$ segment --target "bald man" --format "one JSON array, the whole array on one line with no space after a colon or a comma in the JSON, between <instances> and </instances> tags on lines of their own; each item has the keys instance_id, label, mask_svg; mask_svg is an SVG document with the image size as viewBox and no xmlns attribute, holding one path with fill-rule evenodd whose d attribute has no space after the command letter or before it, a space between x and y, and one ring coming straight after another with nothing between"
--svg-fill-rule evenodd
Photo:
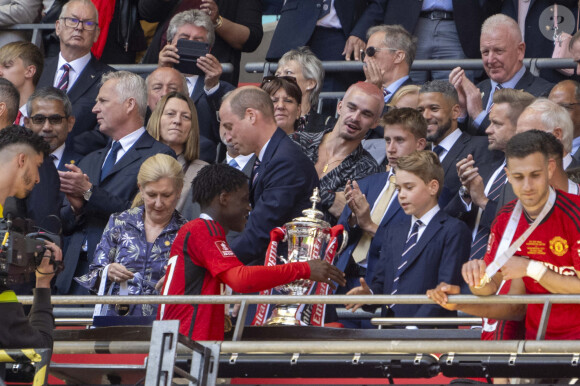
<instances>
[{"instance_id":1,"label":"bald man","mask_svg":"<svg viewBox=\"0 0 580 386\"><path fill-rule=\"evenodd\" d=\"M234 148L242 155L256 154L256 164L249 180L251 211L244 232L230 245L237 256L245 265L264 265L266 250L270 240L270 231L301 215L301 211L311 205L309 200L314 188L318 186L318 178L313 164L276 124L274 118L274 107L269 95L264 91L252 85L236 89L226 95L219 111L220 124L225 141L233 144Z\"/></svg>"},{"instance_id":2,"label":"bald man","mask_svg":"<svg viewBox=\"0 0 580 386\"><path fill-rule=\"evenodd\" d=\"M346 203L344 195L344 189L348 180L358 180L380 171L379 166L373 157L361 145L362 140L366 137L368 132L378 125L384 104L382 91L375 85L367 82L359 82L349 87L342 100L337 106L338 119L335 126L319 133L301 132L295 133L290 136L302 149L315 166L320 181L321 191L321 198L320 209L325 212L325 220L334 225L342 212Z\"/></svg>"}]
</instances>

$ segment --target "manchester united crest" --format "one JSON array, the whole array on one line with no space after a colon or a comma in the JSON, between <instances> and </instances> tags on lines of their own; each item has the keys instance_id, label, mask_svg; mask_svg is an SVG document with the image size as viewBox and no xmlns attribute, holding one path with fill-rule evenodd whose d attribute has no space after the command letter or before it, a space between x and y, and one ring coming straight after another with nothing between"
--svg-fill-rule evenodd
<instances>
[{"instance_id":1,"label":"manchester united crest","mask_svg":"<svg viewBox=\"0 0 580 386\"><path fill-rule=\"evenodd\" d=\"M566 254L569 248L567 241L561 237L557 236L556 235L549 243L549 247L553 254L557 256L562 256Z\"/></svg>"}]
</instances>

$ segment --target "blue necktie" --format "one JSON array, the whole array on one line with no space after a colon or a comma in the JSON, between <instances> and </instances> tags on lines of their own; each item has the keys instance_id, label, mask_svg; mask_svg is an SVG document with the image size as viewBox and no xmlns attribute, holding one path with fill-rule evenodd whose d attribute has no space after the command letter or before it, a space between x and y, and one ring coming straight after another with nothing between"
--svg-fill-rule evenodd
<instances>
[{"instance_id":1,"label":"blue necktie","mask_svg":"<svg viewBox=\"0 0 580 386\"><path fill-rule=\"evenodd\" d=\"M240 168L238 163L237 162L233 157L228 163L228 165L235 168L239 170Z\"/></svg>"},{"instance_id":2,"label":"blue necktie","mask_svg":"<svg viewBox=\"0 0 580 386\"><path fill-rule=\"evenodd\" d=\"M445 148L439 145L437 145L433 147L433 152L435 152L436 153L439 158L444 151L446 150Z\"/></svg>"},{"instance_id":3,"label":"blue necktie","mask_svg":"<svg viewBox=\"0 0 580 386\"><path fill-rule=\"evenodd\" d=\"M408 262L409 253L414 247L417 243L418 239L418 231L420 226L424 224L418 219L413 225L411 232L404 246L403 252L401 256L400 265L398 266L396 276L393 282L392 290L391 295L397 294L398 289L399 279L402 272ZM391 308L395 306L393 303L391 306Z\"/></svg>"},{"instance_id":4,"label":"blue necktie","mask_svg":"<svg viewBox=\"0 0 580 386\"><path fill-rule=\"evenodd\" d=\"M114 141L112 145L111 150L104 163L101 172L101 177L100 181L103 181L108 175L110 173L116 162L117 155L118 151L122 148L121 144L117 141Z\"/></svg>"},{"instance_id":5,"label":"blue necktie","mask_svg":"<svg viewBox=\"0 0 580 386\"><path fill-rule=\"evenodd\" d=\"M472 243L470 254L470 260L479 259L483 259L485 255L487 245L490 232L490 228L484 226L480 226ZM501 191L502 186L506 183L506 173L503 167L502 168L494 180L487 196L489 200L495 201L499 198Z\"/></svg>"}]
</instances>

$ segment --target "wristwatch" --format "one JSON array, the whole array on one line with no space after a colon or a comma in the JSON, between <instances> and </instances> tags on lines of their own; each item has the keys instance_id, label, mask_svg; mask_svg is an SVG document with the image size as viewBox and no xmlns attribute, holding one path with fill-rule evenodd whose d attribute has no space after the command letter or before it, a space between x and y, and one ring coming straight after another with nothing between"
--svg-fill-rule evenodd
<instances>
[{"instance_id":1,"label":"wristwatch","mask_svg":"<svg viewBox=\"0 0 580 386\"><path fill-rule=\"evenodd\" d=\"M83 197L85 201L89 201L93 192L92 189L93 186L91 184L91 186L88 190L83 193Z\"/></svg>"},{"instance_id":2,"label":"wristwatch","mask_svg":"<svg viewBox=\"0 0 580 386\"><path fill-rule=\"evenodd\" d=\"M467 199L471 199L470 193L468 189L464 186L462 185L459 190L459 193L461 197Z\"/></svg>"}]
</instances>

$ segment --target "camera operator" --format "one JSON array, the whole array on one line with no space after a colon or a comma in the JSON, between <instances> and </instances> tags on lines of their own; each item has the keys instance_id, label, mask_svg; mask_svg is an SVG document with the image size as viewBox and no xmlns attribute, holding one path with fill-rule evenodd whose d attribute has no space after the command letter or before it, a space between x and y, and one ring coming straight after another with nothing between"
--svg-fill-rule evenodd
<instances>
[{"instance_id":1,"label":"camera operator","mask_svg":"<svg viewBox=\"0 0 580 386\"><path fill-rule=\"evenodd\" d=\"M8 288L6 281L8 273L7 254L3 240L0 255L0 306L0 348L52 348L52 331L54 327L54 322L50 300L50 283L55 273L55 266L54 261L62 261L62 253L59 247L50 242L45 242L45 250L43 259L36 269L36 286L33 305L28 318L25 317L22 305L18 303L15 293ZM48 144L39 136L20 126L12 125L0 130L0 162L3 172L0 176L0 215L4 212L4 205L7 197L12 196L24 199L39 180L38 168L42 163L49 150ZM7 210L6 218L10 217Z\"/></svg>"}]
</instances>

